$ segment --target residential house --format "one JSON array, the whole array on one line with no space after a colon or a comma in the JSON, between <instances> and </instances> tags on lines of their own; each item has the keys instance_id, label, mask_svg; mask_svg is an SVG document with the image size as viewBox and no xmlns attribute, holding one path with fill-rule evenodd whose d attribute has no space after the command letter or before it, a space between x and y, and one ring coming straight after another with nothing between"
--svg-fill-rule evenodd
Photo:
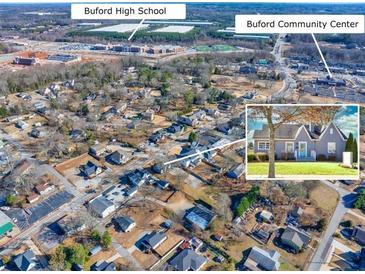
<instances>
[{"instance_id":1,"label":"residential house","mask_svg":"<svg viewBox=\"0 0 365 274\"><path fill-rule=\"evenodd\" d=\"M124 195L128 197L132 197L137 193L138 189L138 187L134 186L136 187L130 187L125 190Z\"/></svg>"},{"instance_id":2,"label":"residential house","mask_svg":"<svg viewBox=\"0 0 365 274\"><path fill-rule=\"evenodd\" d=\"M154 250L162 244L167 238L166 234L162 232L158 232L154 231L148 234L147 234L142 238L141 243L146 249L147 250Z\"/></svg>"},{"instance_id":3,"label":"residential house","mask_svg":"<svg viewBox=\"0 0 365 274\"><path fill-rule=\"evenodd\" d=\"M14 264L19 271L28 271L35 267L36 265L36 257L32 250L30 249L28 249L28 250L16 256L13 261Z\"/></svg>"},{"instance_id":4,"label":"residential house","mask_svg":"<svg viewBox=\"0 0 365 274\"><path fill-rule=\"evenodd\" d=\"M363 247L360 252L359 257L359 270L361 271L365 271L365 248Z\"/></svg>"},{"instance_id":5,"label":"residential house","mask_svg":"<svg viewBox=\"0 0 365 274\"><path fill-rule=\"evenodd\" d=\"M203 230L205 230L213 220L216 216L216 214L211 210L204 206L200 204L197 204L196 206L192 208L187 210L184 219L187 223L188 227L194 225L198 227Z\"/></svg>"},{"instance_id":6,"label":"residential house","mask_svg":"<svg viewBox=\"0 0 365 274\"><path fill-rule=\"evenodd\" d=\"M227 172L227 177L234 179L237 179L241 177L245 172L245 164L241 163L241 164L235 166L234 168Z\"/></svg>"},{"instance_id":7,"label":"residential house","mask_svg":"<svg viewBox=\"0 0 365 274\"><path fill-rule=\"evenodd\" d=\"M85 177L89 178L89 179L94 177L103 172L102 168L93 163L94 162L88 161L87 164L80 166L80 171Z\"/></svg>"},{"instance_id":8,"label":"residential house","mask_svg":"<svg viewBox=\"0 0 365 274\"><path fill-rule=\"evenodd\" d=\"M365 228L360 225L358 225L353 228L352 236L355 241L361 245L365 245Z\"/></svg>"},{"instance_id":9,"label":"residential house","mask_svg":"<svg viewBox=\"0 0 365 274\"><path fill-rule=\"evenodd\" d=\"M189 117L183 116L179 116L177 120L178 123L189 126L194 127L198 125L199 121L196 117Z\"/></svg>"},{"instance_id":10,"label":"residential house","mask_svg":"<svg viewBox=\"0 0 365 274\"><path fill-rule=\"evenodd\" d=\"M280 262L279 261L280 255L277 251L271 250L264 250L255 246L253 247L252 247L248 256L244 263L244 267L248 270L255 271L278 271L280 266Z\"/></svg>"},{"instance_id":11,"label":"residential house","mask_svg":"<svg viewBox=\"0 0 365 274\"><path fill-rule=\"evenodd\" d=\"M14 226L13 225L10 218L4 213L1 210L0 212L0 239L5 236L10 232L11 232Z\"/></svg>"},{"instance_id":12,"label":"residential house","mask_svg":"<svg viewBox=\"0 0 365 274\"><path fill-rule=\"evenodd\" d=\"M90 201L89 204L89 210L92 212L97 216L101 218L105 218L116 210L115 205L110 201L104 197L102 196L98 196Z\"/></svg>"},{"instance_id":13,"label":"residential house","mask_svg":"<svg viewBox=\"0 0 365 274\"><path fill-rule=\"evenodd\" d=\"M106 150L106 149L105 145L101 144L96 144L98 145L95 145L89 148L89 154L94 157L99 158Z\"/></svg>"},{"instance_id":14,"label":"residential house","mask_svg":"<svg viewBox=\"0 0 365 274\"><path fill-rule=\"evenodd\" d=\"M208 262L207 258L201 255L197 254L194 250L190 249L184 249L179 253L171 260L169 264L173 267L175 271L198 271Z\"/></svg>"},{"instance_id":15,"label":"residential house","mask_svg":"<svg viewBox=\"0 0 365 274\"><path fill-rule=\"evenodd\" d=\"M110 154L105 157L106 161L114 165L120 165L125 164L127 160L126 158L127 157L123 155L118 151L114 151L114 152Z\"/></svg>"},{"instance_id":16,"label":"residential house","mask_svg":"<svg viewBox=\"0 0 365 274\"><path fill-rule=\"evenodd\" d=\"M149 109L145 112L142 112L141 114L143 119L149 121L153 121L155 116L155 114L153 110Z\"/></svg>"},{"instance_id":17,"label":"residential house","mask_svg":"<svg viewBox=\"0 0 365 274\"><path fill-rule=\"evenodd\" d=\"M173 123L170 127L166 128L166 130L169 134L170 133L174 134L183 132L184 128L183 126L175 123Z\"/></svg>"},{"instance_id":18,"label":"residential house","mask_svg":"<svg viewBox=\"0 0 365 274\"><path fill-rule=\"evenodd\" d=\"M45 195L51 192L55 189L55 186L54 185L43 182L44 183L40 183L35 186L35 189L37 193L41 195Z\"/></svg>"},{"instance_id":19,"label":"residential house","mask_svg":"<svg viewBox=\"0 0 365 274\"><path fill-rule=\"evenodd\" d=\"M40 130L36 128L33 128L29 134L31 137L36 138L40 138L44 136L45 136L45 132Z\"/></svg>"},{"instance_id":20,"label":"residential house","mask_svg":"<svg viewBox=\"0 0 365 274\"><path fill-rule=\"evenodd\" d=\"M161 180L157 180L155 183L157 187L158 187L163 190L166 189L168 189L166 188L170 185L169 184L167 181Z\"/></svg>"},{"instance_id":21,"label":"residential house","mask_svg":"<svg viewBox=\"0 0 365 274\"><path fill-rule=\"evenodd\" d=\"M264 211L261 211L259 215L259 219L260 219L264 222L268 223L272 223L274 221L274 217L272 213L266 210L262 210Z\"/></svg>"},{"instance_id":22,"label":"residential house","mask_svg":"<svg viewBox=\"0 0 365 274\"><path fill-rule=\"evenodd\" d=\"M40 199L40 195L36 194L37 193L33 193L29 195L28 194L27 199L28 203L32 204L36 202Z\"/></svg>"},{"instance_id":23,"label":"residential house","mask_svg":"<svg viewBox=\"0 0 365 274\"><path fill-rule=\"evenodd\" d=\"M290 159L303 160L311 160L315 161L318 157L324 157L330 160L342 161L342 155L345 149L347 138L343 132L332 122L325 126L320 126L296 124L284 124L278 127L275 132L275 152L277 159L286 160ZM269 130L267 124L264 124L262 130L255 130L253 135L254 147L254 153L267 153L269 149Z\"/></svg>"},{"instance_id":24,"label":"residential house","mask_svg":"<svg viewBox=\"0 0 365 274\"><path fill-rule=\"evenodd\" d=\"M129 182L132 186L136 186L139 187L145 183L147 182L147 181L150 177L150 175L146 170L142 169L136 169L135 171L131 172L126 175Z\"/></svg>"},{"instance_id":25,"label":"residential house","mask_svg":"<svg viewBox=\"0 0 365 274\"><path fill-rule=\"evenodd\" d=\"M16 122L16 127L20 129L24 129L23 130L27 128L29 125L25 122L21 120L20 120Z\"/></svg>"},{"instance_id":26,"label":"residential house","mask_svg":"<svg viewBox=\"0 0 365 274\"><path fill-rule=\"evenodd\" d=\"M291 217L292 215L293 217L298 219L304 212L303 208L302 208L299 206L295 206L291 212L290 213Z\"/></svg>"},{"instance_id":27,"label":"residential house","mask_svg":"<svg viewBox=\"0 0 365 274\"><path fill-rule=\"evenodd\" d=\"M111 263L104 261L100 261L95 263L90 267L91 272L92 271L116 271L116 265L112 261Z\"/></svg>"},{"instance_id":28,"label":"residential house","mask_svg":"<svg viewBox=\"0 0 365 274\"><path fill-rule=\"evenodd\" d=\"M292 249L296 252L298 252L302 249L307 247L311 240L311 236L307 233L293 226L289 225L285 229L283 233L280 238L281 242Z\"/></svg>"},{"instance_id":29,"label":"residential house","mask_svg":"<svg viewBox=\"0 0 365 274\"><path fill-rule=\"evenodd\" d=\"M130 232L136 225L136 223L134 221L134 220L127 216L119 216L113 219L113 220L118 228L124 232Z\"/></svg>"},{"instance_id":30,"label":"residential house","mask_svg":"<svg viewBox=\"0 0 365 274\"><path fill-rule=\"evenodd\" d=\"M98 245L94 246L94 247L90 249L89 254L89 256L93 256L97 254L101 251L102 251L102 247L101 245Z\"/></svg>"},{"instance_id":31,"label":"residential house","mask_svg":"<svg viewBox=\"0 0 365 274\"><path fill-rule=\"evenodd\" d=\"M64 235L69 236L76 234L86 229L87 227L83 219L76 216L70 215L68 215L64 217L57 221L57 225L60 229Z\"/></svg>"}]
</instances>

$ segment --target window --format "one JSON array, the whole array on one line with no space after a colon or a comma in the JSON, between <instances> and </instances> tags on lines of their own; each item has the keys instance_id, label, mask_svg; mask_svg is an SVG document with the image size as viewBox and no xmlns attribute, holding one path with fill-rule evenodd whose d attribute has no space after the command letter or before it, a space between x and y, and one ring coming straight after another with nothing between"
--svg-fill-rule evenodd
<instances>
[{"instance_id":1,"label":"window","mask_svg":"<svg viewBox=\"0 0 365 274\"><path fill-rule=\"evenodd\" d=\"M333 128L330 128L330 133L332 136L333 132Z\"/></svg>"},{"instance_id":2,"label":"window","mask_svg":"<svg viewBox=\"0 0 365 274\"><path fill-rule=\"evenodd\" d=\"M336 143L334 142L328 142L328 154L335 154L336 152Z\"/></svg>"},{"instance_id":3,"label":"window","mask_svg":"<svg viewBox=\"0 0 365 274\"><path fill-rule=\"evenodd\" d=\"M258 149L261 150L269 150L269 142L258 142Z\"/></svg>"},{"instance_id":4,"label":"window","mask_svg":"<svg viewBox=\"0 0 365 274\"><path fill-rule=\"evenodd\" d=\"M285 144L286 152L289 153L294 153L294 143L292 142L286 142Z\"/></svg>"}]
</instances>

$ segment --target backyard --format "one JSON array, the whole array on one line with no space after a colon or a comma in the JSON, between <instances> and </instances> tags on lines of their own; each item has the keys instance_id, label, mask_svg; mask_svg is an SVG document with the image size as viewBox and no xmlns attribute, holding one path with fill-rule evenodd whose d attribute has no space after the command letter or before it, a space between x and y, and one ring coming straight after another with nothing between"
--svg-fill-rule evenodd
<instances>
[{"instance_id":1,"label":"backyard","mask_svg":"<svg viewBox=\"0 0 365 274\"><path fill-rule=\"evenodd\" d=\"M346 168L341 166L337 163L333 162L275 162L275 170L276 174L281 175L335 175L358 176L358 170L356 169ZM269 164L260 162L249 162L247 165L247 175L268 175L268 168Z\"/></svg>"}]
</instances>

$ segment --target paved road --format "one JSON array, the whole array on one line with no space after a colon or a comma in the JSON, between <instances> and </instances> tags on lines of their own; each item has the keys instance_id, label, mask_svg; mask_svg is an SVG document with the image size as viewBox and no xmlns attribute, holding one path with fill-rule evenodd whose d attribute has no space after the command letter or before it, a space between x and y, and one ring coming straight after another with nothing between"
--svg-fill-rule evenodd
<instances>
[{"instance_id":1,"label":"paved road","mask_svg":"<svg viewBox=\"0 0 365 274\"><path fill-rule=\"evenodd\" d=\"M345 199L352 193L344 189L339 186L338 183L334 184L328 181L320 181L328 186L337 191L340 197L339 198L338 204L324 234L321 239L315 252L312 258L307 270L312 271L319 271L322 265L326 263L326 256L328 252L328 247L330 246L333 239L333 235L336 231L343 217L349 210L349 205L354 200Z\"/></svg>"},{"instance_id":2,"label":"paved road","mask_svg":"<svg viewBox=\"0 0 365 274\"><path fill-rule=\"evenodd\" d=\"M284 59L282 55L282 47L284 43L284 40L285 34L280 34L277 39L272 52L271 53L274 57L276 62L279 66L279 71L285 75L282 88L274 94L272 95L271 100L283 99L290 97L291 93L291 92L296 86L296 82L292 77L287 66L286 65Z\"/></svg>"}]
</instances>

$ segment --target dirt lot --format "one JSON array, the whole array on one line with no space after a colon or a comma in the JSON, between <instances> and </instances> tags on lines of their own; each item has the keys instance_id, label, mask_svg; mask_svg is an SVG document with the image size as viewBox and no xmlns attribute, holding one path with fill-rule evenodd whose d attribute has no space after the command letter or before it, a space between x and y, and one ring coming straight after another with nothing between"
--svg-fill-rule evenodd
<instances>
[{"instance_id":1,"label":"dirt lot","mask_svg":"<svg viewBox=\"0 0 365 274\"><path fill-rule=\"evenodd\" d=\"M312 202L314 206L315 205L320 208L329 213L332 214L335 209L337 205L338 199L338 195L336 191L332 189L321 183L318 183L315 187L310 190L309 194L309 198Z\"/></svg>"},{"instance_id":2,"label":"dirt lot","mask_svg":"<svg viewBox=\"0 0 365 274\"><path fill-rule=\"evenodd\" d=\"M270 96L274 91L278 91L282 86L282 81L255 80L255 82L250 81L249 77L241 76L231 76L213 75L211 80L215 80L218 82L213 85L214 87L232 92L235 96L239 97L243 95L248 91L254 90L258 92L258 97L261 97L262 100Z\"/></svg>"}]
</instances>

